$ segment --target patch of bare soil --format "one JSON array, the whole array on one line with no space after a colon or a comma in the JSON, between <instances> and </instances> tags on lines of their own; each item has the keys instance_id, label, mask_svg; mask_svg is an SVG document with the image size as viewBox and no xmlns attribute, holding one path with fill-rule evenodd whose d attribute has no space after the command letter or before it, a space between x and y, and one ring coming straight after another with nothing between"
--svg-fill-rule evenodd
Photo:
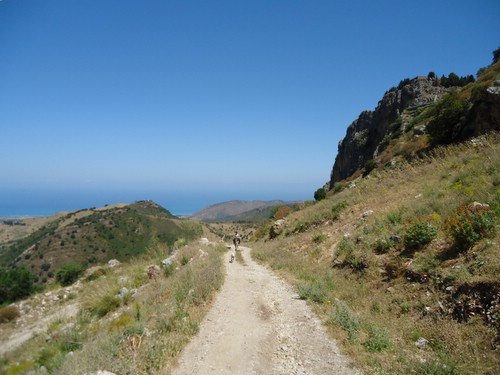
<instances>
[{"instance_id":1,"label":"patch of bare soil","mask_svg":"<svg viewBox=\"0 0 500 375\"><path fill-rule=\"evenodd\" d=\"M173 371L173 375L216 374L246 375L257 374L286 375L360 374L360 372L350 367L348 359L341 354L335 342L328 335L326 330L305 302L298 297L291 287L266 268L251 260L249 248L241 247L244 265L238 262L229 263L230 254L226 254L227 278L205 320L201 325L199 334L188 344L181 356L178 367Z\"/></svg>"}]
</instances>

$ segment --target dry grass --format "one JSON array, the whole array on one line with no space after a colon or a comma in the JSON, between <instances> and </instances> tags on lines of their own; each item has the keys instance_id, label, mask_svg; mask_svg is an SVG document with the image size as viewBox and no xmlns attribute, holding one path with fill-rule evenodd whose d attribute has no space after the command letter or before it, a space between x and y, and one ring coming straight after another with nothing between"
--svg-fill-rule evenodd
<instances>
[{"instance_id":1,"label":"dry grass","mask_svg":"<svg viewBox=\"0 0 500 375\"><path fill-rule=\"evenodd\" d=\"M150 264L157 264L157 260L165 255L165 247L160 244L151 244L148 254L128 264L122 264L109 272L99 273L98 277L87 283L80 297L82 308L80 315L70 322L56 322L49 327L50 340L46 343L43 337L35 338L5 359L0 368L15 373L17 366L35 373L45 373L38 368L42 364L53 374L76 374L89 373L104 369L118 374L131 373L135 374L164 373L175 364L176 356L188 341L198 330L199 324L210 306L215 292L222 285L224 277L222 258L225 248L220 246L192 244L180 244L170 273L158 272L156 279L148 279L146 272ZM119 295L121 288L127 288L128 292Z\"/></svg>"},{"instance_id":2,"label":"dry grass","mask_svg":"<svg viewBox=\"0 0 500 375\"><path fill-rule=\"evenodd\" d=\"M341 340L345 352L349 353L367 373L390 374L493 374L500 364L495 348L499 341L498 316L487 323L487 316L480 310L457 319L458 300L469 301L467 295L457 294L459 290L470 290L477 295L488 295L481 285L498 287L498 271L500 267L500 255L498 251L498 215L500 203L500 136L493 134L481 140L482 147L465 144L439 149L427 158L372 173L369 177L355 180L356 187L333 195L327 199L288 216L286 227L279 238L271 241L259 241L253 245L255 257L279 272L297 287L300 296L309 301L328 326L333 336ZM492 236L480 238L469 248L457 252L446 226L446 221L456 213L456 209L475 201L490 204L489 212L496 218L496 228ZM428 237L420 228L435 228L436 238ZM421 350L415 344L420 337L429 343ZM408 248L404 240L411 234L413 238L415 246ZM347 206L332 216L341 202L346 202ZM473 303L482 303L477 296Z\"/></svg>"}]
</instances>

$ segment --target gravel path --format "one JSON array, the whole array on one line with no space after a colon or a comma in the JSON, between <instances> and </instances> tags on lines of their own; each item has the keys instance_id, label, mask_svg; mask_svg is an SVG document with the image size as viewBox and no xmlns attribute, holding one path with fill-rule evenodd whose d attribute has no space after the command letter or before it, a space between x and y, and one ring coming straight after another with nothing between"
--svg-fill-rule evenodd
<instances>
[{"instance_id":1,"label":"gravel path","mask_svg":"<svg viewBox=\"0 0 500 375\"><path fill-rule=\"evenodd\" d=\"M246 265L235 262L229 263L230 251L226 256L227 275L225 283L219 293L212 308L200 328L200 332L187 346L181 356L178 368L173 371L173 375L220 374L243 375L261 374L272 375L321 375L325 374L348 375L360 373L349 367L348 360L340 354L335 342L329 337L325 329L304 301L299 299L293 289L270 271L252 260L249 248L241 247L241 252Z\"/></svg>"}]
</instances>

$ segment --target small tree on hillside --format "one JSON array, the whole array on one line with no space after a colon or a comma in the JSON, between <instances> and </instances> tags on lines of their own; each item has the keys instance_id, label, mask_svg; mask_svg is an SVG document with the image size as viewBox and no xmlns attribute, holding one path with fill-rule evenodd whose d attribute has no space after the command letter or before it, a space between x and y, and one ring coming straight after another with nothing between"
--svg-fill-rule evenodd
<instances>
[{"instance_id":1,"label":"small tree on hillside","mask_svg":"<svg viewBox=\"0 0 500 375\"><path fill-rule=\"evenodd\" d=\"M317 202L318 201L322 200L326 198L326 192L324 188L320 188L316 190L314 194L314 198Z\"/></svg>"},{"instance_id":2,"label":"small tree on hillside","mask_svg":"<svg viewBox=\"0 0 500 375\"><path fill-rule=\"evenodd\" d=\"M73 284L78 278L85 270L85 268L83 265L75 263L69 263L61 266L61 267L56 273L56 279L61 285L66 286Z\"/></svg>"}]
</instances>

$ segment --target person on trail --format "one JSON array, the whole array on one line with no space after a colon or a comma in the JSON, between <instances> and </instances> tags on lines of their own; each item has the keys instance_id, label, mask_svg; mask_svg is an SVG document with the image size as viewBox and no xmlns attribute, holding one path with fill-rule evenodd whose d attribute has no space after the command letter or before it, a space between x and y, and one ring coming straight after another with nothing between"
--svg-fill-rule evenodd
<instances>
[{"instance_id":1,"label":"person on trail","mask_svg":"<svg viewBox=\"0 0 500 375\"><path fill-rule=\"evenodd\" d=\"M234 238L233 237L233 242L235 250L236 252L238 249L238 247L241 241L241 238L238 232L236 232Z\"/></svg>"}]
</instances>

